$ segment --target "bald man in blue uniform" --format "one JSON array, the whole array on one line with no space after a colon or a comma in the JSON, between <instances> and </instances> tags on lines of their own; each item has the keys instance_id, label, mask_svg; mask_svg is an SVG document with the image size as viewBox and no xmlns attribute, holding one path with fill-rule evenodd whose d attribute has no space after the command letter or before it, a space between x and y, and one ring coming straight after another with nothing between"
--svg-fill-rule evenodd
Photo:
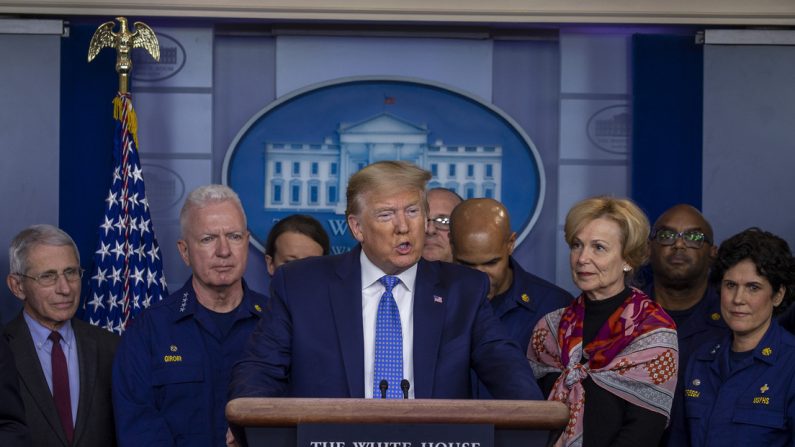
<instances>
[{"instance_id":1,"label":"bald man in blue uniform","mask_svg":"<svg viewBox=\"0 0 795 447\"><path fill-rule=\"evenodd\" d=\"M711 226L699 211L690 205L680 204L665 211L657 220L652 228L650 248L650 262L653 280L647 285L640 287L673 318L677 326L680 363L684 368L692 354L701 344L721 337L729 332L728 328L720 315L720 304L717 290L708 284L708 275L718 247L713 243L713 231Z\"/></svg>"},{"instance_id":2,"label":"bald man in blue uniform","mask_svg":"<svg viewBox=\"0 0 795 447\"><path fill-rule=\"evenodd\" d=\"M688 204L680 204L667 209L654 223L650 238L650 267L651 279L645 284L636 284L669 314L676 324L679 350L679 376L671 413L674 420L683 411L684 373L692 354L703 344L711 343L730 332L720 313L720 302L717 290L709 284L708 276L718 248L713 242L713 231L711 225L697 209ZM664 435L661 445L679 445L680 440L668 439L670 428Z\"/></svg>"},{"instance_id":3,"label":"bald man in blue uniform","mask_svg":"<svg viewBox=\"0 0 795 447\"><path fill-rule=\"evenodd\" d=\"M572 295L552 283L525 271L511 255L515 247L516 233L511 231L509 214L503 204L494 199L468 199L455 208L451 217L451 244L454 262L482 271L489 276L490 290L487 297L493 310L511 337L526 354L532 332L538 320L546 314L570 304L573 299ZM479 380L472 393L478 398L488 399L492 396Z\"/></svg>"}]
</instances>

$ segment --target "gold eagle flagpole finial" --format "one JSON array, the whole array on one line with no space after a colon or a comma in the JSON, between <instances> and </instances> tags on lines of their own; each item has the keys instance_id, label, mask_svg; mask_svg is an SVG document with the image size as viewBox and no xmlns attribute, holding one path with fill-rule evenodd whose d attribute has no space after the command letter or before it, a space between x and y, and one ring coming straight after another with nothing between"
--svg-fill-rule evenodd
<instances>
[{"instance_id":1,"label":"gold eagle flagpole finial","mask_svg":"<svg viewBox=\"0 0 795 447\"><path fill-rule=\"evenodd\" d=\"M128 91L128 78L132 68L131 52L132 48L145 48L155 60L159 61L160 54L158 40L153 30L147 25L141 22L134 22L135 32L130 31L127 26L127 19L123 17L117 17L120 27L119 32L112 32L115 25L113 21L106 22L99 26L90 41L88 53L88 62L92 61L103 48L109 47L117 49L116 70L119 74L119 92L125 95Z\"/></svg>"}]
</instances>

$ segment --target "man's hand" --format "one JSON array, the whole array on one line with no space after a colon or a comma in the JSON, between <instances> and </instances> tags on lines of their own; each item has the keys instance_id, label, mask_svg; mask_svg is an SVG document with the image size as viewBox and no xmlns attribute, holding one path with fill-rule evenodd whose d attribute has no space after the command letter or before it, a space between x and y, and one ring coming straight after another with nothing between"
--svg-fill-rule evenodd
<instances>
[{"instance_id":1,"label":"man's hand","mask_svg":"<svg viewBox=\"0 0 795 447\"><path fill-rule=\"evenodd\" d=\"M239 447L239 444L237 443L235 438L231 431L231 428L228 428L226 435L226 443L227 447Z\"/></svg>"}]
</instances>

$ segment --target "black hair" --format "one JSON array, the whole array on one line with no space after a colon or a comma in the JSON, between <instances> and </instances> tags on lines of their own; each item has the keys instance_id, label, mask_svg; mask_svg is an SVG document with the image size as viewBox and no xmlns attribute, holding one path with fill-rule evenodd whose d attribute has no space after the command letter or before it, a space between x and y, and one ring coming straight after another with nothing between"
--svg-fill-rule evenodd
<instances>
[{"instance_id":1,"label":"black hair","mask_svg":"<svg viewBox=\"0 0 795 447\"><path fill-rule=\"evenodd\" d=\"M323 250L323 255L328 255L330 251L330 243L329 236L323 228L321 223L311 216L299 214L294 214L286 217L278 221L272 228L268 235L265 248L268 255L274 257L276 253L276 248L275 244L278 237L287 232L295 232L306 236L310 238L321 246Z\"/></svg>"},{"instance_id":2,"label":"black hair","mask_svg":"<svg viewBox=\"0 0 795 447\"><path fill-rule=\"evenodd\" d=\"M756 267L757 273L766 279L771 285L775 294L781 287L785 287L785 294L781 305L776 308L773 312L778 313L787 307L795 295L795 260L787 242L781 238L771 233L753 226L731 237L722 243L719 248L717 258L711 269L710 280L718 287L725 273L734 266L744 260L750 260Z\"/></svg>"}]
</instances>

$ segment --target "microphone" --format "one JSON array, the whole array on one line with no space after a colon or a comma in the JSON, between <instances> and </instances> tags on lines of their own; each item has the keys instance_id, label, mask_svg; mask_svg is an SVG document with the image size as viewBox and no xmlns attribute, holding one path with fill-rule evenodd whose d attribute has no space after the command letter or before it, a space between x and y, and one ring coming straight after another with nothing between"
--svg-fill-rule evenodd
<instances>
[{"instance_id":1,"label":"microphone","mask_svg":"<svg viewBox=\"0 0 795 447\"><path fill-rule=\"evenodd\" d=\"M402 379L401 382L400 386L403 393L403 397L404 399L408 399L408 394L410 387L410 382L406 379Z\"/></svg>"},{"instance_id":2,"label":"microphone","mask_svg":"<svg viewBox=\"0 0 795 447\"><path fill-rule=\"evenodd\" d=\"M381 395L381 399L386 399L386 395L388 387L388 383L386 379L382 379L379 384L379 387Z\"/></svg>"}]
</instances>

